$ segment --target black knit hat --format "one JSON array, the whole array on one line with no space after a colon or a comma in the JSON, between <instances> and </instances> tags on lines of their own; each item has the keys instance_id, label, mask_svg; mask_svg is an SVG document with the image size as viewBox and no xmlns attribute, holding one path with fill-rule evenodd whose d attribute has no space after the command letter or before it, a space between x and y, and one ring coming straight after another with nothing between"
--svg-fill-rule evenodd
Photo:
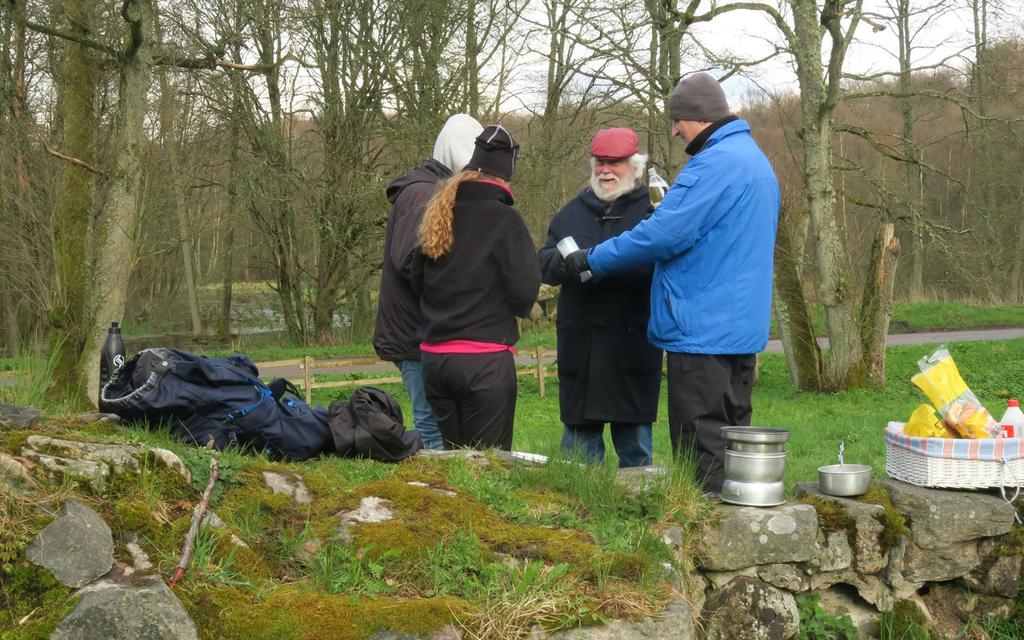
<instances>
[{"instance_id":1,"label":"black knit hat","mask_svg":"<svg viewBox=\"0 0 1024 640\"><path fill-rule=\"evenodd\" d=\"M697 121L714 122L731 114L725 94L717 80L705 72L699 72L682 79L675 88L669 98L667 108L668 114L673 121Z\"/></svg>"},{"instance_id":2,"label":"black knit hat","mask_svg":"<svg viewBox=\"0 0 1024 640\"><path fill-rule=\"evenodd\" d=\"M497 123L484 128L483 132L476 138L474 154L464 169L478 171L510 181L515 169L515 163L519 145L505 128Z\"/></svg>"}]
</instances>

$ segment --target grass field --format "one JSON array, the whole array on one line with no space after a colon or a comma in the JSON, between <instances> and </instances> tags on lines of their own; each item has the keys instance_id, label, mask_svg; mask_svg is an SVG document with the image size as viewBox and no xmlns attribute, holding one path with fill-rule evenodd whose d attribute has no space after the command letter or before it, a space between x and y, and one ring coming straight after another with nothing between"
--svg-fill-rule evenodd
<instances>
[{"instance_id":1,"label":"grass field","mask_svg":"<svg viewBox=\"0 0 1024 640\"><path fill-rule=\"evenodd\" d=\"M753 396L753 425L789 429L791 438L787 446L786 481L788 489L798 482L817 481L817 467L836 462L840 441L845 441L845 462L871 465L877 474L883 473L885 464L884 427L891 420L905 421L916 406L927 400L909 381L917 369L917 360L931 351L933 346L891 347L887 352L887 386L878 390L857 390L832 394L797 393L791 388L784 358L781 354L762 354L760 379ZM1007 397L1024 398L1024 339L1007 341L948 344L964 379L996 418L1001 416ZM546 399L539 398L537 382L534 378L520 377L513 447L518 450L547 454L556 454L563 426L559 420L557 380L548 379ZM655 425L655 462L661 464L668 461L670 454L665 387L663 382L658 419ZM409 400L402 384L380 385L401 402L407 423L412 421ZM313 400L325 404L347 397L351 390L316 390ZM610 439L606 437L607 450L612 453Z\"/></svg>"},{"instance_id":2,"label":"grass field","mask_svg":"<svg viewBox=\"0 0 1024 640\"><path fill-rule=\"evenodd\" d=\"M557 623L594 621L593 594L602 602L628 605L644 616L658 608L665 578L659 571L665 551L655 527L663 516L690 528L699 526L708 509L688 472L674 473L649 499L626 495L608 471L554 461L538 470L489 464L478 469L458 460L436 467L427 462L392 465L327 456L291 465L275 465L264 458L230 450L222 454L222 493L216 504L218 514L257 551L244 553L211 534L200 538L182 596L189 612L207 634L228 639L338 637L337 621L365 614L378 624L384 606L399 626L414 615L392 596L413 594L415 606L426 606L422 597L456 597L491 615L466 622L480 628L502 624L518 614L523 598L553 603ZM815 481L817 466L834 462L840 441L846 440L846 461L872 465L876 475L884 475L884 426L888 420L904 420L925 397L908 381L932 346L890 347L885 388L823 395L796 393L791 388L782 354L763 354L760 380L754 391L754 424L789 429L786 486ZM188 487L175 475L150 472L85 498L103 503L116 531L142 528L147 550L165 575L178 560L181 536L188 526L196 491L206 483L201 475ZM1024 398L1024 340L948 344L965 380L997 418L1009 397ZM333 529L338 511L354 507L360 497L371 490L415 511L415 536L386 524L366 534L360 553L329 543L309 559L299 560L296 551L313 536ZM479 531L505 531L508 522L547 534L565 528L589 541L579 554L566 544L566 556L551 555L552 574L542 573L543 562L512 566L493 558ZM549 379L547 397L540 399L535 379L521 377L513 448L556 455L561 432L557 381ZM208 453L170 440L166 431L93 423L94 435L152 444L177 451L196 474L208 468ZM33 622L40 634L9 636L4 632L51 597L67 596L33 588L36 599L14 595L18 607L0 612L0 637L47 637L65 611L51 607ZM300 470L319 501L312 510L260 489L260 472ZM404 481L425 479L456 487L466 496L457 503L468 510L469 528L459 528L459 513L442 509L444 501L421 502ZM46 405L45 365L39 364L23 387L0 387L0 402L35 404L52 413L61 409ZM0 531L16 525L23 544L34 534L35 505L15 502ZM586 561L608 557L627 558L645 580L626 583L615 568L585 573ZM665 464L670 454L664 385L655 435L655 463ZM1021 638L1019 619L987 625L984 636L997 640ZM401 403L408 425L412 411L402 385L381 385ZM323 405L345 397L349 391L317 390L313 399ZM885 640L928 637L882 633ZM292 601L295 587L304 590L301 606ZM5 434L10 447L26 434ZM407 550L394 541L412 540ZM34 586L35 573L21 581ZM609 467L616 463L609 443ZM525 630L536 620L524 616Z\"/></svg>"}]
</instances>

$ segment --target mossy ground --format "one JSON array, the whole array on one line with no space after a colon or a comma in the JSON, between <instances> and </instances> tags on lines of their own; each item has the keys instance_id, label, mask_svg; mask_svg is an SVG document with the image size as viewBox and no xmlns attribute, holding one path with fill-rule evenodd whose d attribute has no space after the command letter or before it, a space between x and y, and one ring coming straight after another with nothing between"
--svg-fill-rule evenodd
<instances>
[{"instance_id":1,"label":"mossy ground","mask_svg":"<svg viewBox=\"0 0 1024 640\"><path fill-rule=\"evenodd\" d=\"M672 594L670 564L676 560L654 531L667 524L698 527L708 508L682 504L699 495L699 490L676 477L631 494L614 481L614 469L592 468L561 460L536 469L514 465L493 454L475 459L417 457L398 464L329 458L288 465L230 450L217 454L223 475L211 505L228 530L204 529L197 538L190 568L176 589L204 638L363 639L380 630L426 635L450 623L486 637L520 637L535 625L553 628L656 613ZM101 486L40 478L40 495L55 505L72 496L93 507L112 528L116 560L131 563L126 542L136 541L151 558L156 573L168 577L178 561L183 538L208 475L211 452L184 447L163 433L125 427L114 434L105 423L84 424L56 421L33 432L67 439L143 443L176 451L193 473L192 485L151 456L143 456L140 473L111 473ZM72 606L67 590L22 561L26 544L50 521L28 497L4 493L0 542L0 580L8 603L0 620L0 639L46 638ZM370 496L385 500L396 516L392 521L351 525L348 540L339 540L340 515ZM302 505L265 487L264 471L301 477L315 500ZM0 444L3 450L18 454L30 432L7 432Z\"/></svg>"}]
</instances>

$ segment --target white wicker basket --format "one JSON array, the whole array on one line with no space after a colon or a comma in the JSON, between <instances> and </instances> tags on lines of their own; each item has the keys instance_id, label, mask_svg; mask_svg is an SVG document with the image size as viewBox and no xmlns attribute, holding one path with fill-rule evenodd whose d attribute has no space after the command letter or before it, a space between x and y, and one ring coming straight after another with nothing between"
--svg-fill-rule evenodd
<instances>
[{"instance_id":1,"label":"white wicker basket","mask_svg":"<svg viewBox=\"0 0 1024 640\"><path fill-rule=\"evenodd\" d=\"M1018 459L1005 461L983 460L970 460L930 457L899 447L886 442L886 472L890 477L920 486L962 488L1024 487L1024 459Z\"/></svg>"}]
</instances>

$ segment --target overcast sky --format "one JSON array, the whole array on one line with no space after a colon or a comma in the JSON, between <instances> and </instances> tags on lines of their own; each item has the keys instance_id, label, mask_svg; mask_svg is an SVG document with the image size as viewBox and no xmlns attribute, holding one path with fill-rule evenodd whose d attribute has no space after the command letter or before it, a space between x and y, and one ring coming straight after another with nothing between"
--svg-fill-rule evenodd
<instances>
[{"instance_id":1,"label":"overcast sky","mask_svg":"<svg viewBox=\"0 0 1024 640\"><path fill-rule=\"evenodd\" d=\"M966 68L973 56L973 18L966 0L958 0L960 6L951 5L950 9L924 24L924 17L916 18L913 27L920 30L914 45L913 64L918 67L936 64L948 58L948 64L961 70ZM774 24L762 13L749 11L736 11L716 17L714 21L696 26L692 31L706 46L718 52L730 52L748 59L757 59L768 54L780 36ZM856 42L849 52L845 66L848 73L869 74L896 70L898 46L896 29L882 17L871 17L874 25L863 22L858 26ZM731 102L742 104L747 93L797 91L796 78L789 56L780 56L749 71L747 78L730 78L724 85ZM1013 34L1021 35L1021 16L1024 12L1024 0L1005 0L990 10L990 38L1004 37ZM866 0L864 12L882 16L892 14L884 1ZM927 6L932 3L916 2L915 6Z\"/></svg>"}]
</instances>

